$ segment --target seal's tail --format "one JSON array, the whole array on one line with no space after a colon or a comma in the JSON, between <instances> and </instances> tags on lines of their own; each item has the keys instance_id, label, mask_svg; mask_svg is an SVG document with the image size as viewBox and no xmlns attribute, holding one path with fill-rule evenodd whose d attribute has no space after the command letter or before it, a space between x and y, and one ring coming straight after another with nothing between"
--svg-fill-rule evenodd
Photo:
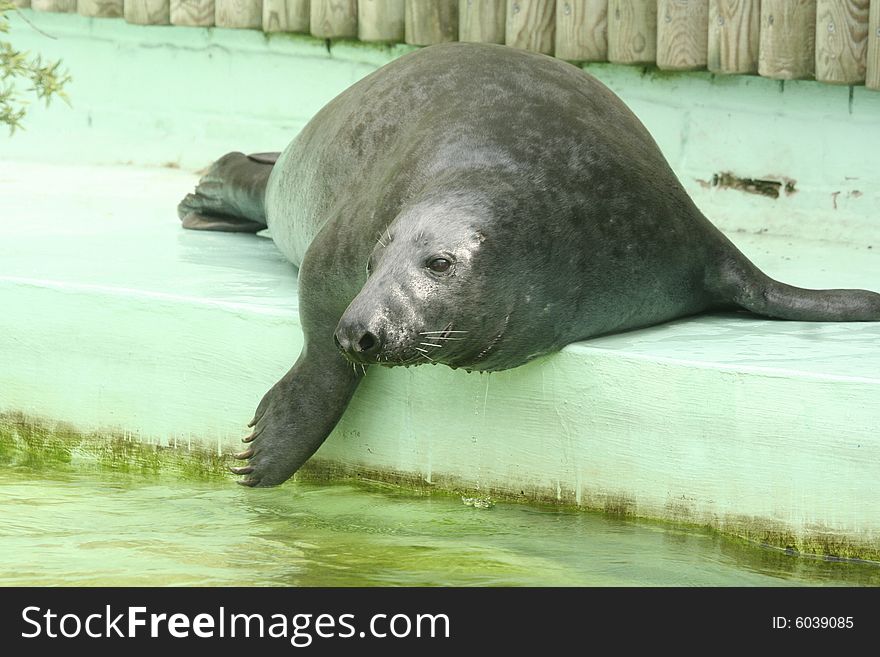
<instances>
[{"instance_id":1,"label":"seal's tail","mask_svg":"<svg viewBox=\"0 0 880 657\"><path fill-rule=\"evenodd\" d=\"M717 298L763 316L785 320L842 322L857 321L880 321L880 293L857 289L839 289L817 290L800 288L779 282L766 275L737 251L736 256L726 261L715 281L710 281L710 288Z\"/></svg>"}]
</instances>

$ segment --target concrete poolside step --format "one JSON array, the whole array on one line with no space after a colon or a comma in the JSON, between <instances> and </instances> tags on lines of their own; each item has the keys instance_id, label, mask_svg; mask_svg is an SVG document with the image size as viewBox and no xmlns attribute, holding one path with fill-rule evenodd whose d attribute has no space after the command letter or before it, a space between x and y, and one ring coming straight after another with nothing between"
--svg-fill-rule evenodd
<instances>
[{"instance_id":1,"label":"concrete poolside step","mask_svg":"<svg viewBox=\"0 0 880 657\"><path fill-rule=\"evenodd\" d=\"M435 367L370 371L346 416L310 466L312 473L358 474L423 486L542 501L556 501L640 516L704 524L764 542L816 553L877 558L880 552L880 324L820 324L770 321L739 314L700 317L569 346L560 353L512 371L481 375ZM181 231L175 204L196 182L195 174L178 170L0 162L0 412L68 422L80 431L121 430L142 441L181 446L204 445L232 453L262 393L290 367L302 344L297 315L295 271L269 240L255 236ZM804 287L880 287L880 244L861 247L737 233L731 237L767 274Z\"/></svg>"}]
</instances>

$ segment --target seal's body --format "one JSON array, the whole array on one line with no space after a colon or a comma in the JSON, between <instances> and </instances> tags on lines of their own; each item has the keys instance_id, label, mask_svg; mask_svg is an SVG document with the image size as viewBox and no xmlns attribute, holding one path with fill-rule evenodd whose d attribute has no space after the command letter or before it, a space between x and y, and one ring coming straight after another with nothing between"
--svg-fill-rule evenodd
<instances>
[{"instance_id":1,"label":"seal's body","mask_svg":"<svg viewBox=\"0 0 880 657\"><path fill-rule=\"evenodd\" d=\"M560 60L499 46L457 43L426 48L396 60L346 90L319 112L279 157L230 154L219 160L179 209L185 227L253 231L267 224L278 247L299 268L300 310L306 343L297 364L264 397L254 419L246 467L236 469L250 486L281 484L317 449L338 421L367 366L441 363L470 370L510 369L579 339L658 323L716 308L739 307L772 317L811 321L880 321L880 294L857 290L804 291L771 280L747 260L694 206L645 128L617 97L593 77Z\"/></svg>"}]
</instances>

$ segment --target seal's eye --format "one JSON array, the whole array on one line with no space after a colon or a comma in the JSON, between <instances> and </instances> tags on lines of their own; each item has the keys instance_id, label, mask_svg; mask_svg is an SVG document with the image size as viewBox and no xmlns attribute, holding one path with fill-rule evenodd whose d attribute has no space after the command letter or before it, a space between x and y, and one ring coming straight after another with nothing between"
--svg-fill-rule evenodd
<instances>
[{"instance_id":1,"label":"seal's eye","mask_svg":"<svg viewBox=\"0 0 880 657\"><path fill-rule=\"evenodd\" d=\"M427 267L432 271L438 273L444 273L448 272L452 264L450 259L442 257L435 257L428 260Z\"/></svg>"}]
</instances>

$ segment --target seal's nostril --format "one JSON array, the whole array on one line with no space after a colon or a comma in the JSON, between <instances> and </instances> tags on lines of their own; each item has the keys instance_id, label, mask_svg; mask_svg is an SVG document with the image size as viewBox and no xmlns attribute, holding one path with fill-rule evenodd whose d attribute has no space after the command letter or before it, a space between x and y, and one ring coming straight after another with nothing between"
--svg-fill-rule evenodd
<instances>
[{"instance_id":1,"label":"seal's nostril","mask_svg":"<svg viewBox=\"0 0 880 657\"><path fill-rule=\"evenodd\" d=\"M369 353L375 350L378 344L376 337L371 332L365 332L363 336L360 339L357 345L358 349L361 353Z\"/></svg>"}]
</instances>

